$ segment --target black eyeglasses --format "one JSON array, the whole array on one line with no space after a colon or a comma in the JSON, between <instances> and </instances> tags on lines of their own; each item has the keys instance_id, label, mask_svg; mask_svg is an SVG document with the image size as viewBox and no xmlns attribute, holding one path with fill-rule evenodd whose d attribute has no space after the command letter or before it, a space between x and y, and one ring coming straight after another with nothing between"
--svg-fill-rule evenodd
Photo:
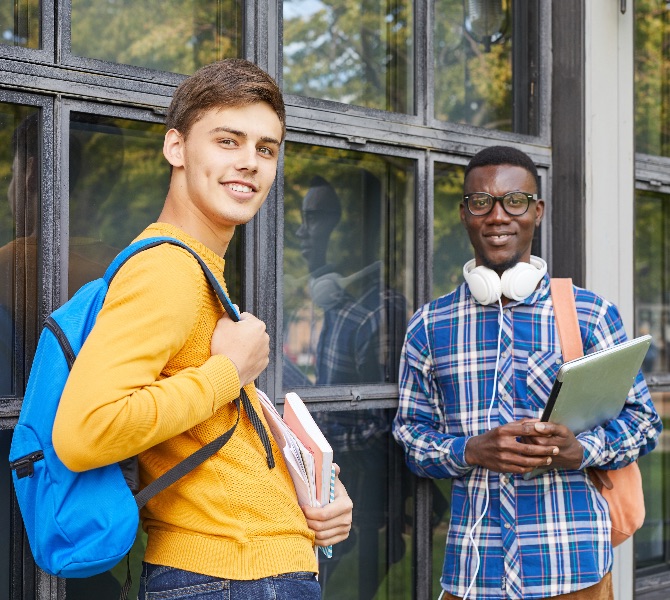
<instances>
[{"instance_id":1,"label":"black eyeglasses","mask_svg":"<svg viewBox=\"0 0 670 600\"><path fill-rule=\"evenodd\" d=\"M486 215L492 211L496 201L500 201L506 213L512 216L521 216L527 212L530 202L537 199L537 195L518 191L514 191L506 193L502 196L496 196L483 192L477 192L463 196L464 202L469 212L475 216L482 216Z\"/></svg>"}]
</instances>

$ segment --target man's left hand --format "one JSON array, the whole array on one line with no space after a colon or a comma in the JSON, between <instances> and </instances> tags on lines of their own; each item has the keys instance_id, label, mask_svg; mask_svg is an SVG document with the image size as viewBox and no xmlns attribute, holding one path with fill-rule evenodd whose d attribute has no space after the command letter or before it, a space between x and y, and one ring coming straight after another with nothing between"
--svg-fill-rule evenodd
<instances>
[{"instance_id":1,"label":"man's left hand","mask_svg":"<svg viewBox=\"0 0 670 600\"><path fill-rule=\"evenodd\" d=\"M577 439L572 431L565 426L553 423L528 420L523 425L532 436L524 437L523 441L534 444L544 446L553 446L558 448L558 453L552 457L551 468L579 469L583 460L583 447Z\"/></svg>"},{"instance_id":2,"label":"man's left hand","mask_svg":"<svg viewBox=\"0 0 670 600\"><path fill-rule=\"evenodd\" d=\"M322 507L315 507L301 506L307 521L307 526L315 532L315 545L324 547L332 545L347 539L352 525L353 503L339 477L339 466L335 465L337 476L335 482L335 496L333 501Z\"/></svg>"}]
</instances>

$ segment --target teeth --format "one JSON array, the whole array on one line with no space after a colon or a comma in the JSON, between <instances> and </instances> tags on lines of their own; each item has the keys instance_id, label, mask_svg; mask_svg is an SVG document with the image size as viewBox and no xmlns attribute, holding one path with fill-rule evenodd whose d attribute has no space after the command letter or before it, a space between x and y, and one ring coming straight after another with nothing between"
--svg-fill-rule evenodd
<instances>
[{"instance_id":1,"label":"teeth","mask_svg":"<svg viewBox=\"0 0 670 600\"><path fill-rule=\"evenodd\" d=\"M253 190L251 187L240 184L234 183L229 184L229 186L233 191L244 192L252 192Z\"/></svg>"}]
</instances>

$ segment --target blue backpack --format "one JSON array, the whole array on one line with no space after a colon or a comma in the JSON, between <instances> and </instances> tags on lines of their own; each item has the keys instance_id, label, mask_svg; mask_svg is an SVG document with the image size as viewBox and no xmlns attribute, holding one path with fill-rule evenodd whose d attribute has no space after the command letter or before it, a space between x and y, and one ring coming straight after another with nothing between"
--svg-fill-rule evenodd
<instances>
[{"instance_id":1,"label":"blue backpack","mask_svg":"<svg viewBox=\"0 0 670 600\"><path fill-rule=\"evenodd\" d=\"M17 497L31 549L37 565L51 575L62 577L88 577L107 571L128 554L135 539L139 523L139 511L150 498L216 453L231 436L237 424L218 438L182 461L134 496L118 463L78 473L71 471L60 461L53 448L52 430L60 398L71 368L101 309L111 280L126 261L140 251L164 243L175 244L189 251L198 261L226 311L234 321L239 321L239 314L212 273L199 256L185 244L173 238L156 237L136 241L118 255L101 278L86 284L66 303L50 315L40 336L17 426L14 431L9 458ZM239 422L241 401L265 448L269 469L274 466L269 440L262 424L243 389L236 403Z\"/></svg>"}]
</instances>

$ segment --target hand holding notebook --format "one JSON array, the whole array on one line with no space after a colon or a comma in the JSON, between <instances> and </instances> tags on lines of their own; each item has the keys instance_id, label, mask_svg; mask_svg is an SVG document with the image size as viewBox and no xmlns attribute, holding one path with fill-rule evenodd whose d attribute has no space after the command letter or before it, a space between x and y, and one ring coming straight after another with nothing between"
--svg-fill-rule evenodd
<instances>
[{"instance_id":1,"label":"hand holding notebook","mask_svg":"<svg viewBox=\"0 0 670 600\"><path fill-rule=\"evenodd\" d=\"M273 404L264 393L259 390L258 393L263 411L271 431L283 455L294 484L300 506L322 507L334 500L335 480L335 468L332 462L333 450L301 399L296 393L286 394L284 409L284 419L280 416ZM332 557L332 546L321 548L326 557Z\"/></svg>"}]
</instances>

